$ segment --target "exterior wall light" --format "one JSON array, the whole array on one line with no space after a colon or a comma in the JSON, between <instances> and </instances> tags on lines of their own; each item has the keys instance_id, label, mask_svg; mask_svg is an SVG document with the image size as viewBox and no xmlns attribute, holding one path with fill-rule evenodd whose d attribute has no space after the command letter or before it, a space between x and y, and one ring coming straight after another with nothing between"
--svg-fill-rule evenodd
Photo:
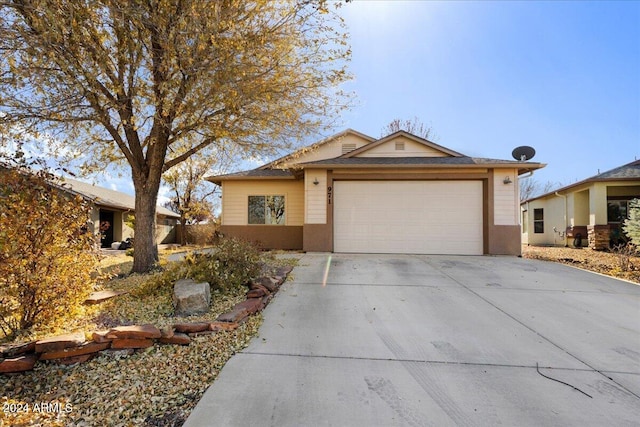
<instances>
[{"instance_id":1,"label":"exterior wall light","mask_svg":"<svg viewBox=\"0 0 640 427\"><path fill-rule=\"evenodd\" d=\"M512 183L512 181L510 177L508 176L506 176L503 181L504 184L507 185Z\"/></svg>"},{"instance_id":2,"label":"exterior wall light","mask_svg":"<svg viewBox=\"0 0 640 427\"><path fill-rule=\"evenodd\" d=\"M318 185L319 183L318 179L316 177L313 182L314 185Z\"/></svg>"}]
</instances>

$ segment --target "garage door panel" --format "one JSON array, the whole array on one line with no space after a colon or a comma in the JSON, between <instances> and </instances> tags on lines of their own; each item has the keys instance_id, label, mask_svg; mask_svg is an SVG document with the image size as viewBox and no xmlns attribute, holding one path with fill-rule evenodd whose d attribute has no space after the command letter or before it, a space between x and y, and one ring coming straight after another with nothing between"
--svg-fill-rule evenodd
<instances>
[{"instance_id":1,"label":"garage door panel","mask_svg":"<svg viewBox=\"0 0 640 427\"><path fill-rule=\"evenodd\" d=\"M334 251L340 252L454 254L483 254L482 183L477 181L337 181L334 184Z\"/></svg>"}]
</instances>

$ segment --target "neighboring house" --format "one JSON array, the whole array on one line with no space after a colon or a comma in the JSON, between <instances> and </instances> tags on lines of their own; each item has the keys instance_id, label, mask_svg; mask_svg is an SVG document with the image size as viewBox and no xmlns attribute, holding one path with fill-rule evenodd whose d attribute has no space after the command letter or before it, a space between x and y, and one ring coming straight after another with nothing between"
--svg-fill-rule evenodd
<instances>
[{"instance_id":1,"label":"neighboring house","mask_svg":"<svg viewBox=\"0 0 640 427\"><path fill-rule=\"evenodd\" d=\"M531 245L584 246L599 250L608 249L610 245L618 243L624 237L621 230L621 224L628 216L628 203L635 198L640 198L640 159L630 163L575 183L557 190L522 202L523 243Z\"/></svg>"},{"instance_id":2,"label":"neighboring house","mask_svg":"<svg viewBox=\"0 0 640 427\"><path fill-rule=\"evenodd\" d=\"M101 233L101 247L111 247L112 242L119 242L133 236L133 230L127 223L135 213L135 198L131 195L68 178L64 178L60 183L61 187L68 191L79 194L92 202L92 208L90 218L90 224L93 232L97 235ZM176 243L176 225L180 215L158 205L156 221L156 240L158 244Z\"/></svg>"},{"instance_id":3,"label":"neighboring house","mask_svg":"<svg viewBox=\"0 0 640 427\"><path fill-rule=\"evenodd\" d=\"M518 176L545 166L539 163L469 157L429 141L403 131L378 139L373 138L352 130L348 130L256 169L206 178L222 187L222 206L221 233L259 242L263 248L275 248L333 252L446 254L521 254L521 244Z\"/></svg>"},{"instance_id":4,"label":"neighboring house","mask_svg":"<svg viewBox=\"0 0 640 427\"><path fill-rule=\"evenodd\" d=\"M54 187L71 194L79 195L90 201L92 206L90 214L89 227L100 241L102 247L111 247L112 242L120 242L133 236L133 229L126 224L135 215L135 198L131 195L68 178L60 178L51 183ZM157 206L156 237L157 243L176 243L176 224L181 216L163 207ZM6 171L12 167L0 162L0 172Z\"/></svg>"}]
</instances>

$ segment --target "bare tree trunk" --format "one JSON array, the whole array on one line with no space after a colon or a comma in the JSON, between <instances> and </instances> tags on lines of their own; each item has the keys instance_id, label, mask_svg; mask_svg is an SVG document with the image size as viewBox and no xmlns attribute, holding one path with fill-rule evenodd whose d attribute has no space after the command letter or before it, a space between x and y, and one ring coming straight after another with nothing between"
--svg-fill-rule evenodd
<instances>
[{"instance_id":1,"label":"bare tree trunk","mask_svg":"<svg viewBox=\"0 0 640 427\"><path fill-rule=\"evenodd\" d=\"M158 260L158 249L156 241L156 206L159 183L155 185L151 185L151 187L139 185L137 180L134 179L135 191L135 219L134 242L134 260L132 272L141 273L149 271Z\"/></svg>"}]
</instances>

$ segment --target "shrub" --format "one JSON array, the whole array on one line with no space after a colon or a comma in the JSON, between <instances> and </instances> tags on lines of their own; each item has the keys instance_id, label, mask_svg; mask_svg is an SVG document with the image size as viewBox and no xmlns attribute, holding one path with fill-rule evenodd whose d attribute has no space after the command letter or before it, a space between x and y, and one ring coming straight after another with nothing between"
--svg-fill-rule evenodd
<instances>
[{"instance_id":1,"label":"shrub","mask_svg":"<svg viewBox=\"0 0 640 427\"><path fill-rule=\"evenodd\" d=\"M623 272L627 272L633 269L633 264L631 258L636 255L637 251L636 246L632 243L628 243L624 244L620 244L613 247L612 252L617 256L618 266L619 270Z\"/></svg>"},{"instance_id":2,"label":"shrub","mask_svg":"<svg viewBox=\"0 0 640 427\"><path fill-rule=\"evenodd\" d=\"M94 239L87 227L90 207L80 196L73 196L50 184L53 175L46 173L8 167L0 167L0 331L6 336L12 336L17 332L37 324L49 324L69 314L73 314L90 293L95 282L98 262Z\"/></svg>"},{"instance_id":3,"label":"shrub","mask_svg":"<svg viewBox=\"0 0 640 427\"><path fill-rule=\"evenodd\" d=\"M212 253L196 254L184 261L191 264L189 271L189 277L197 281L207 281L213 289L225 290L247 284L251 279L256 277L260 274L263 263L263 256L259 249L251 243L235 238L224 238L217 244Z\"/></svg>"},{"instance_id":4,"label":"shrub","mask_svg":"<svg viewBox=\"0 0 640 427\"><path fill-rule=\"evenodd\" d=\"M630 239L634 245L640 247L640 199L634 199L629 202L628 208L629 210L628 215L628 219L625 220L623 224L623 229L625 233Z\"/></svg>"},{"instance_id":5,"label":"shrub","mask_svg":"<svg viewBox=\"0 0 640 427\"><path fill-rule=\"evenodd\" d=\"M187 255L183 261L171 263L165 267L163 272L152 276L135 294L139 296L171 292L174 282L187 277L197 281L205 281L209 283L212 290L217 290L223 292L229 292L249 283L250 279L257 277L261 272L265 256L256 246L248 242L233 238L225 238L209 253L192 253Z\"/></svg>"}]
</instances>

